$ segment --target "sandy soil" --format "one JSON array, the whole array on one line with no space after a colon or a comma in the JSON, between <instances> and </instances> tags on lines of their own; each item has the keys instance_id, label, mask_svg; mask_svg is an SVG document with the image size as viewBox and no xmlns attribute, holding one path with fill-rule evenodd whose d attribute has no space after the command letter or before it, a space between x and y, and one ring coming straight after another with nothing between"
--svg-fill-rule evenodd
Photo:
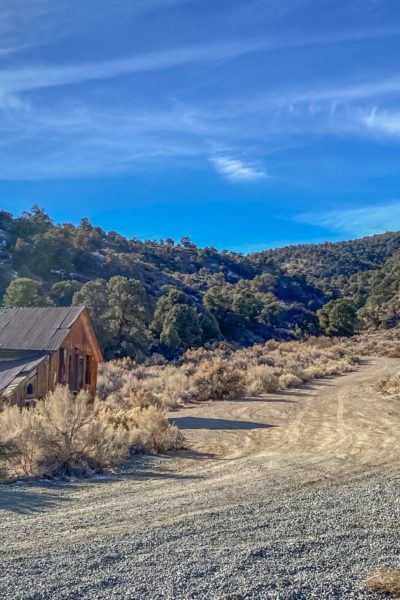
<instances>
[{"instance_id":1,"label":"sandy soil","mask_svg":"<svg viewBox=\"0 0 400 600\"><path fill-rule=\"evenodd\" d=\"M86 482L8 485L0 487L0 512L1 534L0 559L18 559L77 544L87 544L129 534L185 522L207 514L217 514L220 509L263 500L269 495L328 482L361 480L380 470L395 473L399 465L398 439L400 427L400 402L397 398L383 397L374 390L374 384L384 374L397 372L400 368L399 359L373 358L364 361L356 372L275 395L234 401L212 402L186 407L173 412L169 417L186 432L189 450L171 457L135 459L122 473Z\"/></svg>"}]
</instances>

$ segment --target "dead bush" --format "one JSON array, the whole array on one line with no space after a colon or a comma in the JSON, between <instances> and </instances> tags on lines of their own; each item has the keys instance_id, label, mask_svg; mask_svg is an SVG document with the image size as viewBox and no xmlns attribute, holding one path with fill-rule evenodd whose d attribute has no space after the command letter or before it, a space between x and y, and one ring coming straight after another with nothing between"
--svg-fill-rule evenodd
<instances>
[{"instance_id":1,"label":"dead bush","mask_svg":"<svg viewBox=\"0 0 400 600\"><path fill-rule=\"evenodd\" d=\"M245 388L243 375L231 365L229 361L219 358L213 358L215 359L203 361L193 377L193 394L195 399L200 401L213 400L219 400L238 397L244 394Z\"/></svg>"},{"instance_id":2,"label":"dead bush","mask_svg":"<svg viewBox=\"0 0 400 600\"><path fill-rule=\"evenodd\" d=\"M182 433L175 425L171 425L166 418L165 413L161 408L153 405L146 408L133 407L129 410L124 409L118 404L109 402L98 406L97 413L100 421L105 422L110 425L113 429L120 431L125 431L129 439L129 444L131 451L155 452L158 453L176 449L182 448L184 443L184 437Z\"/></svg>"},{"instance_id":3,"label":"dead bush","mask_svg":"<svg viewBox=\"0 0 400 600\"><path fill-rule=\"evenodd\" d=\"M171 425L165 417L165 413L157 407L153 406L145 410L135 409L132 418L136 427L131 433L131 444L133 448L150 452L163 453L168 451L182 448L184 444L184 437L181 431L175 425Z\"/></svg>"},{"instance_id":4,"label":"dead bush","mask_svg":"<svg viewBox=\"0 0 400 600\"><path fill-rule=\"evenodd\" d=\"M396 570L382 570L377 573L365 581L364 584L366 588L375 593L385 595L396 598L400 598L400 571Z\"/></svg>"},{"instance_id":5,"label":"dead bush","mask_svg":"<svg viewBox=\"0 0 400 600\"><path fill-rule=\"evenodd\" d=\"M283 373L279 378L279 385L282 389L286 389L295 388L301 386L303 382L302 381L299 377L292 373Z\"/></svg>"},{"instance_id":6,"label":"dead bush","mask_svg":"<svg viewBox=\"0 0 400 600\"><path fill-rule=\"evenodd\" d=\"M129 452L129 440L125 432L118 431L95 417L94 408L87 393L82 390L75 398L67 388L59 386L42 401L38 402L33 412L36 422L35 441L41 453L40 459L37 466L42 474L69 476L75 474L84 474L91 470L100 470L114 466L122 462Z\"/></svg>"},{"instance_id":7,"label":"dead bush","mask_svg":"<svg viewBox=\"0 0 400 600\"><path fill-rule=\"evenodd\" d=\"M41 452L37 442L37 433L38 424L33 410L22 410L16 406L8 406L0 414L0 430L2 438L12 445L13 451L7 462L8 472L11 476L16 475L30 476L36 473L36 468L41 458Z\"/></svg>"},{"instance_id":8,"label":"dead bush","mask_svg":"<svg viewBox=\"0 0 400 600\"><path fill-rule=\"evenodd\" d=\"M388 375L380 379L377 384L376 387L377 390L386 394L395 395L400 393L400 373L392 376Z\"/></svg>"},{"instance_id":9,"label":"dead bush","mask_svg":"<svg viewBox=\"0 0 400 600\"><path fill-rule=\"evenodd\" d=\"M74 397L68 389L60 386L30 410L11 407L2 412L0 416L0 430L6 428L14 445L15 450L9 464L10 471L16 475L61 476L84 475L93 471L99 471L119 464L129 454L129 437L125 431L115 429L95 417L93 405L89 403L89 397L84 391Z\"/></svg>"},{"instance_id":10,"label":"dead bush","mask_svg":"<svg viewBox=\"0 0 400 600\"><path fill-rule=\"evenodd\" d=\"M249 368L246 373L246 390L248 395L257 395L265 393L276 393L279 389L279 380L271 367L264 365L257 365Z\"/></svg>"},{"instance_id":11,"label":"dead bush","mask_svg":"<svg viewBox=\"0 0 400 600\"><path fill-rule=\"evenodd\" d=\"M17 452L17 448L15 444L12 440L6 440L2 439L4 440L0 440L0 481L6 479L8 474L8 466L11 460L15 457Z\"/></svg>"},{"instance_id":12,"label":"dead bush","mask_svg":"<svg viewBox=\"0 0 400 600\"><path fill-rule=\"evenodd\" d=\"M147 408L151 406L161 406L162 402L154 393L147 389L139 388L131 391L125 403L127 406L131 406L141 408Z\"/></svg>"},{"instance_id":13,"label":"dead bush","mask_svg":"<svg viewBox=\"0 0 400 600\"><path fill-rule=\"evenodd\" d=\"M193 396L193 391L191 388L191 382L190 377L186 374L182 368L180 369L175 369L174 371L166 373L162 380L161 398L163 404L168 407L174 407L182 405L190 401Z\"/></svg>"}]
</instances>

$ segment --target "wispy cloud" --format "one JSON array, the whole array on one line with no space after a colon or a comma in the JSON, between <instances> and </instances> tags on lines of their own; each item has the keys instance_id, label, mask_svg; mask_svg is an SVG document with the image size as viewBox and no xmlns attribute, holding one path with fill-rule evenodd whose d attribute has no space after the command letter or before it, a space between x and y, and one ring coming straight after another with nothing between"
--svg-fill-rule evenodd
<instances>
[{"instance_id":1,"label":"wispy cloud","mask_svg":"<svg viewBox=\"0 0 400 600\"><path fill-rule=\"evenodd\" d=\"M213 157L212 161L217 172L225 178L231 181L256 181L267 177L266 171L258 167L234 158L225 156Z\"/></svg>"},{"instance_id":2,"label":"wispy cloud","mask_svg":"<svg viewBox=\"0 0 400 600\"><path fill-rule=\"evenodd\" d=\"M219 42L202 45L185 46L170 50L162 50L134 56L123 59L99 62L54 66L32 66L27 68L0 70L1 89L5 92L14 93L49 87L65 85L100 79L109 79L129 74L167 69L184 65L199 63L216 63L229 60L261 49L265 43L263 40L249 39L251 40Z\"/></svg>"},{"instance_id":3,"label":"wispy cloud","mask_svg":"<svg viewBox=\"0 0 400 600\"><path fill-rule=\"evenodd\" d=\"M370 112L362 117L362 121L372 132L392 136L400 136L400 111L379 110L376 106Z\"/></svg>"},{"instance_id":4,"label":"wispy cloud","mask_svg":"<svg viewBox=\"0 0 400 600\"><path fill-rule=\"evenodd\" d=\"M297 215L294 220L301 223L316 225L339 233L358 237L376 234L400 229L400 201L394 201L386 203L359 207L339 209L321 213L316 212Z\"/></svg>"}]
</instances>

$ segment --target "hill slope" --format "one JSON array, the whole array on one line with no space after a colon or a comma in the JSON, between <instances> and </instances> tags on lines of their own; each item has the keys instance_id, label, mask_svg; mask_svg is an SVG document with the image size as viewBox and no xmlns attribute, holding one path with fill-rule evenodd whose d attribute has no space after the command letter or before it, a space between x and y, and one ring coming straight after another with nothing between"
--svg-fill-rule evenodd
<instances>
[{"instance_id":1,"label":"hill slope","mask_svg":"<svg viewBox=\"0 0 400 600\"><path fill-rule=\"evenodd\" d=\"M12 293L8 292L6 303L11 305L52 303L58 305L83 302L89 306L102 341L109 355L131 354L139 348L141 352L158 351L174 356L189 347L222 340L246 345L273 337L280 339L320 333L316 312L331 299L343 297L351 300L359 311L362 326L389 326L397 324L400 262L400 233L389 233L347 242L294 246L247 255L217 250L213 247L199 248L186 237L176 244L173 240L149 241L127 239L116 232L106 232L83 219L79 225L55 224L44 211L36 207L18 218L0 211L0 292L2 297L10 282L14 282ZM120 304L123 296L130 299L130 303Z\"/></svg>"}]
</instances>

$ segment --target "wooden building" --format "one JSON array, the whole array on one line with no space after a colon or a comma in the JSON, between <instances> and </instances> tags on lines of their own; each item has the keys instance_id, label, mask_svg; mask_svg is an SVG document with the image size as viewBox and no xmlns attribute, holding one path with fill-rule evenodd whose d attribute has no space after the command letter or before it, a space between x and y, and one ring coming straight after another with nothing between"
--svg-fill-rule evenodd
<instances>
[{"instance_id":1,"label":"wooden building","mask_svg":"<svg viewBox=\"0 0 400 600\"><path fill-rule=\"evenodd\" d=\"M88 311L85 307L45 308L0 308L0 403L9 403L24 406L44 396L58 384L67 385L74 392L78 392L82 389L87 389L94 398L96 389L98 364L102 359L102 354L92 326Z\"/></svg>"}]
</instances>

